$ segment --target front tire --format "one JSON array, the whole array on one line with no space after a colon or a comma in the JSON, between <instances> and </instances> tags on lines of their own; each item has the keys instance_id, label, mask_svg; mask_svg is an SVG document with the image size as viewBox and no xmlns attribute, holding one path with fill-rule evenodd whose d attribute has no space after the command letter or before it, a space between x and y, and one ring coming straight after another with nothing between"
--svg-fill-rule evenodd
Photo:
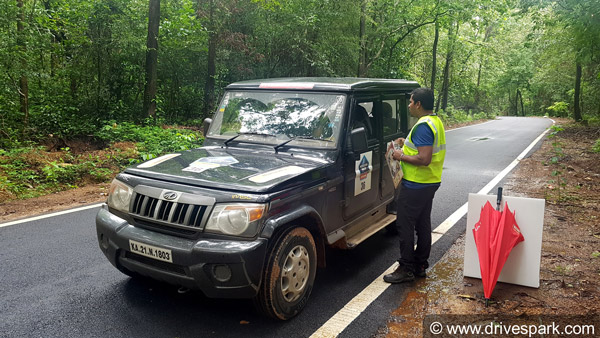
<instances>
[{"instance_id":1,"label":"front tire","mask_svg":"<svg viewBox=\"0 0 600 338\"><path fill-rule=\"evenodd\" d=\"M258 309L266 315L279 320L287 320L298 314L305 306L312 290L316 273L317 260L315 243L311 234L306 228L296 227L281 235L270 252L263 277L263 281L255 301Z\"/></svg>"}]
</instances>

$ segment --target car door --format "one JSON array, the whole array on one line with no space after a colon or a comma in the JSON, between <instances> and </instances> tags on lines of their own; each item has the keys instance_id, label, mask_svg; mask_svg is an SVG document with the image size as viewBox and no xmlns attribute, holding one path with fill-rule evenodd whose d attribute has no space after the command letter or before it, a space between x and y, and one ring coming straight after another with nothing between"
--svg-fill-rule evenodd
<instances>
[{"instance_id":1,"label":"car door","mask_svg":"<svg viewBox=\"0 0 600 338\"><path fill-rule=\"evenodd\" d=\"M344 163L344 191L345 197L343 205L343 217L345 221L350 221L372 210L379 202L380 189L381 151L382 151L380 142L381 132L381 123L375 118L374 109L377 103L378 98L363 98L351 101L349 125L347 129L349 134L351 130L360 127L365 128L367 139L368 147L366 151L359 154L355 154L350 150L346 148Z\"/></svg>"}]
</instances>

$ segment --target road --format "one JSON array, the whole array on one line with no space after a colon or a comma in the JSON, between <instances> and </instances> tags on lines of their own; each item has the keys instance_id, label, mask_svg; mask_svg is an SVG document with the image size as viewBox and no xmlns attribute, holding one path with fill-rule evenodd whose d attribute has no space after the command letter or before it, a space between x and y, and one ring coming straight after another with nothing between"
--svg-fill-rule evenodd
<instances>
[{"instance_id":1,"label":"road","mask_svg":"<svg viewBox=\"0 0 600 338\"><path fill-rule=\"evenodd\" d=\"M309 337L323 326L333 316L393 264L398 254L397 239L380 232L351 251L327 250L327 268L319 269L309 304L300 315L288 322L275 322L256 314L249 300L221 300L209 299L196 292L180 294L176 288L151 282L130 279L110 265L98 248L94 220L97 208L81 211L0 227L0 337L249 337ZM434 229L467 202L468 193L478 192L516 159L553 122L549 119L504 117L497 120L447 132L447 153L442 186L436 194L432 219ZM339 330L339 337L370 337L385 325L390 313L400 305L412 284L389 286L353 320ZM465 229L466 215L459 215L458 220L433 246L430 264L437 262Z\"/></svg>"}]
</instances>

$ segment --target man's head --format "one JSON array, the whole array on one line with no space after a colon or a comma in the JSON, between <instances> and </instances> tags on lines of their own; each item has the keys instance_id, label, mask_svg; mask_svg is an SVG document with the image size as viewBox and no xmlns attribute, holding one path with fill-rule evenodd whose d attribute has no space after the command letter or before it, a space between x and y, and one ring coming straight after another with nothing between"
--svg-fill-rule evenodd
<instances>
[{"instance_id":1,"label":"man's head","mask_svg":"<svg viewBox=\"0 0 600 338\"><path fill-rule=\"evenodd\" d=\"M412 115L417 116L424 114L433 110L434 106L434 93L430 88L418 88L412 91L410 100L409 109Z\"/></svg>"}]
</instances>

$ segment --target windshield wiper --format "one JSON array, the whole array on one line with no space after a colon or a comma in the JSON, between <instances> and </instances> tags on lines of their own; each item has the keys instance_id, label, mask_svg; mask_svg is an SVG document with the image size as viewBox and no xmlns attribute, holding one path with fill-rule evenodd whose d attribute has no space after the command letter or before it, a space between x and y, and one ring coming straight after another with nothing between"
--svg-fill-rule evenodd
<instances>
[{"instance_id":1,"label":"windshield wiper","mask_svg":"<svg viewBox=\"0 0 600 338\"><path fill-rule=\"evenodd\" d=\"M315 140L332 142L329 140L318 139L312 136L304 136L300 135L302 136L289 136L291 137L287 140L279 144L274 146L274 149L276 153L278 153L278 149L291 142L297 139L304 139Z\"/></svg>"},{"instance_id":2,"label":"windshield wiper","mask_svg":"<svg viewBox=\"0 0 600 338\"><path fill-rule=\"evenodd\" d=\"M240 136L243 135L257 135L264 136L275 137L275 135L267 134L263 133L251 132L241 132L236 135L224 141L225 146L228 146L228 143L234 140Z\"/></svg>"}]
</instances>

